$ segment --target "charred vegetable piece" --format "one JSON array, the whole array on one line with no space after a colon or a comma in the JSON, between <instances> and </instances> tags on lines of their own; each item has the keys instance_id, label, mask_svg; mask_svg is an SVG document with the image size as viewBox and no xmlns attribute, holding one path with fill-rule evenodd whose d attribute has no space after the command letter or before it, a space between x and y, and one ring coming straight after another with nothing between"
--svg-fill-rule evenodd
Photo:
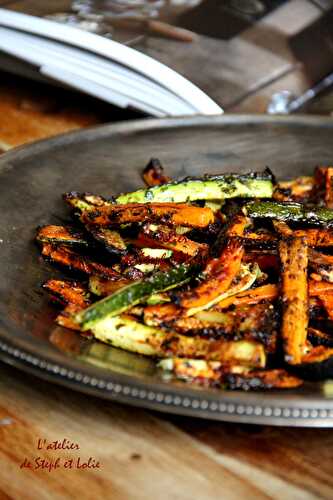
<instances>
[{"instance_id":1,"label":"charred vegetable piece","mask_svg":"<svg viewBox=\"0 0 333 500\"><path fill-rule=\"evenodd\" d=\"M88 223L86 226L87 231L92 235L94 239L100 243L102 243L109 252L117 254L122 254L126 252L127 246L119 232L113 229L102 227L98 227ZM80 214L83 212L94 211L96 208L108 206L112 204L101 196L88 193L69 192L71 193L65 193L63 197L67 204L73 208Z\"/></svg>"},{"instance_id":2,"label":"charred vegetable piece","mask_svg":"<svg viewBox=\"0 0 333 500\"><path fill-rule=\"evenodd\" d=\"M144 314L144 321L146 325L153 326L157 326L172 322L177 317L181 315L182 311L176 304L169 304L155 305L150 305L147 307L145 307Z\"/></svg>"},{"instance_id":3,"label":"charred vegetable piece","mask_svg":"<svg viewBox=\"0 0 333 500\"><path fill-rule=\"evenodd\" d=\"M317 296L321 294L332 293L333 293L333 284L328 282L322 281L309 280L309 294L312 296Z\"/></svg>"},{"instance_id":4,"label":"charred vegetable piece","mask_svg":"<svg viewBox=\"0 0 333 500\"><path fill-rule=\"evenodd\" d=\"M106 315L101 319L93 323L90 328L94 337L113 346L133 352L149 356L160 356L160 346L165 339L166 335L164 331L141 324L133 318L124 315L120 316L116 316Z\"/></svg>"},{"instance_id":5,"label":"charred vegetable piece","mask_svg":"<svg viewBox=\"0 0 333 500\"><path fill-rule=\"evenodd\" d=\"M323 197L327 208L333 208L333 167L327 167L321 166L323 167L316 167L315 172L315 184L314 191L318 198Z\"/></svg>"},{"instance_id":6,"label":"charred vegetable piece","mask_svg":"<svg viewBox=\"0 0 333 500\"><path fill-rule=\"evenodd\" d=\"M271 301L275 300L278 296L278 286L274 284L269 284L241 292L238 294L230 297L219 302L215 307L217 309L226 309L232 305L236 306L241 305L257 304L263 301Z\"/></svg>"},{"instance_id":7,"label":"charred vegetable piece","mask_svg":"<svg viewBox=\"0 0 333 500\"><path fill-rule=\"evenodd\" d=\"M289 374L284 369L254 371L249 368L235 365L227 366L220 362L191 359L175 358L170 358L159 361L159 367L166 372L171 372L178 378L188 380L193 380L200 384L216 386L217 383L222 384L227 384L227 388L234 389L252 390L278 388L296 388L303 384L302 380Z\"/></svg>"},{"instance_id":8,"label":"charred vegetable piece","mask_svg":"<svg viewBox=\"0 0 333 500\"><path fill-rule=\"evenodd\" d=\"M93 324L91 330L95 337L114 346L142 354L163 357L171 356L204 358L208 360L215 360L230 364L235 363L248 366L257 367L264 367L266 363L266 358L264 349L262 345L258 343L249 341L225 342L227 341L210 341L205 339L193 337L188 337L174 333L165 331L144 325L124 315L120 316L109 316L109 315Z\"/></svg>"},{"instance_id":9,"label":"charred vegetable piece","mask_svg":"<svg viewBox=\"0 0 333 500\"><path fill-rule=\"evenodd\" d=\"M91 292L95 295L100 296L107 296L122 288L132 283L130 280L120 279L116 281L104 278L100 276L96 275L92 275L89 279L89 288Z\"/></svg>"},{"instance_id":10,"label":"charred vegetable piece","mask_svg":"<svg viewBox=\"0 0 333 500\"><path fill-rule=\"evenodd\" d=\"M155 186L159 186L167 183L171 181L169 177L164 174L164 170L159 160L153 157L149 162L145 168L143 172L143 179L149 188L150 187Z\"/></svg>"},{"instance_id":11,"label":"charred vegetable piece","mask_svg":"<svg viewBox=\"0 0 333 500\"><path fill-rule=\"evenodd\" d=\"M255 305L245 305L223 313L215 311L202 311L194 316L190 317L176 319L170 324L171 328L182 333L195 334L215 338L221 336L226 338L230 336L235 340L244 339L258 341L264 345L267 353L275 353L277 345L277 341L279 326L279 315L272 306L265 304L259 304Z\"/></svg>"},{"instance_id":12,"label":"charred vegetable piece","mask_svg":"<svg viewBox=\"0 0 333 500\"><path fill-rule=\"evenodd\" d=\"M203 228L214 222L214 214L211 209L192 206L185 204L163 203L146 203L144 204L136 203L121 205L112 205L99 208L95 210L89 210L82 213L81 220L85 223L105 226L117 224L122 224L140 222L150 222L159 221L165 224L180 225L198 228Z\"/></svg>"},{"instance_id":13,"label":"charred vegetable piece","mask_svg":"<svg viewBox=\"0 0 333 500\"><path fill-rule=\"evenodd\" d=\"M278 256L275 250L269 249L262 250L256 249L252 249L246 253L244 259L244 263L256 263L259 267L263 273L274 271L275 273L279 272L280 264Z\"/></svg>"},{"instance_id":14,"label":"charred vegetable piece","mask_svg":"<svg viewBox=\"0 0 333 500\"><path fill-rule=\"evenodd\" d=\"M245 215L254 218L266 218L289 222L298 222L306 224L323 225L330 228L333 224L333 211L327 208L315 207L307 207L298 203L280 203L272 201L254 201L248 203L243 209Z\"/></svg>"},{"instance_id":15,"label":"charred vegetable piece","mask_svg":"<svg viewBox=\"0 0 333 500\"><path fill-rule=\"evenodd\" d=\"M302 201L306 200L311 196L314 186L314 178L310 176L302 176L290 181L279 182L274 191L273 198L277 201Z\"/></svg>"},{"instance_id":16,"label":"charred vegetable piece","mask_svg":"<svg viewBox=\"0 0 333 500\"><path fill-rule=\"evenodd\" d=\"M156 325L171 324L177 320L177 324L178 326L191 323L193 325L194 318L188 317L188 310L182 308L174 304L163 304L161 305L146 307L144 316L146 324L156 326ZM241 277L234 282L223 295L224 298L234 295L243 290L251 287L258 275L259 269L255 266L252 268L248 268L244 266ZM200 308L195 312L198 313L204 310L204 308ZM177 317L178 318L185 315L178 323Z\"/></svg>"},{"instance_id":17,"label":"charred vegetable piece","mask_svg":"<svg viewBox=\"0 0 333 500\"><path fill-rule=\"evenodd\" d=\"M177 378L190 381L194 380L199 383L207 385L218 382L221 382L222 376L224 372L224 368L227 369L220 361L209 361L198 359L179 358L175 357L173 358L166 358L159 361L158 366L165 372L174 374ZM241 370L248 370L244 367L240 367Z\"/></svg>"},{"instance_id":18,"label":"charred vegetable piece","mask_svg":"<svg viewBox=\"0 0 333 500\"><path fill-rule=\"evenodd\" d=\"M234 341L215 340L215 341L194 337L188 337L181 335L169 334L169 336L162 345L162 350L165 356L173 356L186 357L203 358L207 360L218 361L227 364L234 364L255 367L265 367L266 363L266 357L264 348L260 343L246 340Z\"/></svg>"},{"instance_id":19,"label":"charred vegetable piece","mask_svg":"<svg viewBox=\"0 0 333 500\"><path fill-rule=\"evenodd\" d=\"M118 231L104 227L97 226L88 224L86 227L87 231L93 236L93 238L104 246L106 250L117 255L125 254L127 250L127 246L124 240Z\"/></svg>"},{"instance_id":20,"label":"charred vegetable piece","mask_svg":"<svg viewBox=\"0 0 333 500\"><path fill-rule=\"evenodd\" d=\"M211 259L208 263L203 273L204 279L197 287L188 292L184 292L181 298L180 303L181 307L187 310L186 315L190 316L203 309L211 307L221 300L222 296L228 289L237 275L239 274L241 263L244 253L244 248L239 240L234 239L229 241L219 257L215 259Z\"/></svg>"},{"instance_id":21,"label":"charred vegetable piece","mask_svg":"<svg viewBox=\"0 0 333 500\"><path fill-rule=\"evenodd\" d=\"M267 246L267 244L272 244L275 248L277 239L275 235L270 232L266 230L262 230L255 232L251 226L251 220L247 217L241 214L237 214L229 225L226 231L226 237L230 238L235 237L240 237L244 245L253 246Z\"/></svg>"},{"instance_id":22,"label":"charred vegetable piece","mask_svg":"<svg viewBox=\"0 0 333 500\"><path fill-rule=\"evenodd\" d=\"M282 305L283 309L282 320L282 334L285 357L285 361L290 364L295 364L300 363L306 343L308 322L308 287L307 280L308 248L305 239L301 238L292 238L280 242L279 247L280 256L282 267Z\"/></svg>"},{"instance_id":23,"label":"charred vegetable piece","mask_svg":"<svg viewBox=\"0 0 333 500\"><path fill-rule=\"evenodd\" d=\"M226 230L226 236L230 238L233 237L242 237L244 234L246 229L250 227L252 223L250 219L241 214L236 214L230 223Z\"/></svg>"},{"instance_id":24,"label":"charred vegetable piece","mask_svg":"<svg viewBox=\"0 0 333 500\"><path fill-rule=\"evenodd\" d=\"M293 235L297 237L305 237L309 246L312 247L324 247L333 246L333 231L326 229L319 229L315 228L303 230L291 230L285 222L279 221L273 221L275 229L283 236L289 236Z\"/></svg>"},{"instance_id":25,"label":"charred vegetable piece","mask_svg":"<svg viewBox=\"0 0 333 500\"><path fill-rule=\"evenodd\" d=\"M133 283L117 291L105 298L95 303L76 317L76 320L83 330L90 329L96 321L103 319L106 315L113 316L117 315L135 305L142 302L155 293L168 290L188 281L195 271L195 267L190 265L183 264L164 272L160 271L138 282Z\"/></svg>"},{"instance_id":26,"label":"charred vegetable piece","mask_svg":"<svg viewBox=\"0 0 333 500\"><path fill-rule=\"evenodd\" d=\"M82 247L88 247L89 244L82 232L75 229L71 227L50 225L46 226L42 226L37 229L36 241L40 243L51 243L55 245L60 245L62 244L71 246Z\"/></svg>"},{"instance_id":27,"label":"charred vegetable piece","mask_svg":"<svg viewBox=\"0 0 333 500\"><path fill-rule=\"evenodd\" d=\"M64 194L63 197L64 201L72 208L76 211L80 212L86 210L92 209L98 207L105 206L111 203L101 196L88 193L69 192Z\"/></svg>"},{"instance_id":28,"label":"charred vegetable piece","mask_svg":"<svg viewBox=\"0 0 333 500\"><path fill-rule=\"evenodd\" d=\"M256 304L265 301L273 301L278 298L279 293L278 286L274 284L268 284L258 287L249 289L227 298L219 302L213 309L222 310L232 306ZM309 296L316 296L320 297L321 294L328 293L333 293L333 285L326 284L322 282L316 282L310 279L309 284Z\"/></svg>"},{"instance_id":29,"label":"charred vegetable piece","mask_svg":"<svg viewBox=\"0 0 333 500\"><path fill-rule=\"evenodd\" d=\"M189 177L180 181L172 182L160 186L156 186L121 195L116 198L116 203L124 204L129 203L166 202L175 202L180 203L198 200L223 200L229 198L247 198L251 197L262 198L271 198L273 191L273 175L267 170L261 173L240 174L232 174L212 176L204 176L200 178L193 178Z\"/></svg>"},{"instance_id":30,"label":"charred vegetable piece","mask_svg":"<svg viewBox=\"0 0 333 500\"><path fill-rule=\"evenodd\" d=\"M42 286L51 294L56 296L59 300L65 304L74 304L80 307L86 307L90 302L90 295L86 288L81 284L75 281L50 279Z\"/></svg>"},{"instance_id":31,"label":"charred vegetable piece","mask_svg":"<svg viewBox=\"0 0 333 500\"><path fill-rule=\"evenodd\" d=\"M198 243L190 239L183 234L178 234L172 229L166 226L160 225L148 224L144 226L142 233L139 234L138 242L144 244L154 245L193 257L199 254L208 254L208 245L203 243Z\"/></svg>"},{"instance_id":32,"label":"charred vegetable piece","mask_svg":"<svg viewBox=\"0 0 333 500\"><path fill-rule=\"evenodd\" d=\"M260 390L276 388L279 389L289 389L296 388L302 385L303 381L299 378L290 374L286 371L282 369L278 369L274 370L265 370L251 371L247 373L239 374L227 374L224 380L228 388L234 390Z\"/></svg>"},{"instance_id":33,"label":"charred vegetable piece","mask_svg":"<svg viewBox=\"0 0 333 500\"><path fill-rule=\"evenodd\" d=\"M112 269L92 260L88 257L75 253L72 249L62 246L55 247L50 244L43 244L42 255L51 261L73 270L85 273L89 275L94 274L107 278L115 280L121 279L121 275Z\"/></svg>"},{"instance_id":34,"label":"charred vegetable piece","mask_svg":"<svg viewBox=\"0 0 333 500\"><path fill-rule=\"evenodd\" d=\"M82 247L88 247L89 244L85 237L83 233L73 228L69 227L54 225L47 225L38 228L36 237L36 241L40 243L50 243L56 245L63 244L71 246Z\"/></svg>"},{"instance_id":35,"label":"charred vegetable piece","mask_svg":"<svg viewBox=\"0 0 333 500\"><path fill-rule=\"evenodd\" d=\"M146 302L148 306L151 305L156 305L165 303L169 303L171 300L168 294L166 293L158 293L151 295L147 300Z\"/></svg>"},{"instance_id":36,"label":"charred vegetable piece","mask_svg":"<svg viewBox=\"0 0 333 500\"><path fill-rule=\"evenodd\" d=\"M158 268L165 270L169 269L171 267L170 258L173 254L172 250L156 248L150 248L144 247L141 249L135 248L131 248L128 253L121 258L121 263L122 267L127 266L134 266L141 269L141 266L147 267Z\"/></svg>"},{"instance_id":37,"label":"charred vegetable piece","mask_svg":"<svg viewBox=\"0 0 333 500\"><path fill-rule=\"evenodd\" d=\"M62 312L57 315L56 320L55 320L58 325L72 330L80 331L80 327L78 325L74 320L73 322L73 316L78 313L82 310L82 306L76 305L78 304L69 303L64 309Z\"/></svg>"}]
</instances>

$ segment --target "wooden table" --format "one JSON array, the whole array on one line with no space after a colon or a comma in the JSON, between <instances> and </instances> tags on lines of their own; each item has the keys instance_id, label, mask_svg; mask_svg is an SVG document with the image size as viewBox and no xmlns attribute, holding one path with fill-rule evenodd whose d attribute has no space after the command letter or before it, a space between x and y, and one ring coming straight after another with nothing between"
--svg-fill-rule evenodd
<instances>
[{"instance_id":1,"label":"wooden table","mask_svg":"<svg viewBox=\"0 0 333 500\"><path fill-rule=\"evenodd\" d=\"M303 500L333 497L332 455L333 433L329 430L290 429L217 423L165 415L110 403L46 383L6 365L0 365L0 498L26 499L109 498L113 500L182 499L266 499ZM294 0L291 6L294 17L290 18L287 7L283 7L230 43L222 42L225 61L229 61L228 70L220 74L227 84L218 90L215 97L227 104L230 111L263 112L272 93L285 87L299 93L305 86L304 76L291 59L284 37L317 16L320 10L314 3L303 0ZM6 150L18 145L73 129L124 118L114 107L102 105L87 97L26 82L18 78L0 74L0 149ZM160 39L146 41L153 53L159 46L167 59L168 48ZM7 2L19 10L23 4L34 12L41 2ZM256 70L243 64L250 55L257 64ZM56 449L47 450L44 439L48 444L57 441ZM191 48L178 46L184 53ZM83 468L90 458L90 467Z\"/></svg>"}]
</instances>

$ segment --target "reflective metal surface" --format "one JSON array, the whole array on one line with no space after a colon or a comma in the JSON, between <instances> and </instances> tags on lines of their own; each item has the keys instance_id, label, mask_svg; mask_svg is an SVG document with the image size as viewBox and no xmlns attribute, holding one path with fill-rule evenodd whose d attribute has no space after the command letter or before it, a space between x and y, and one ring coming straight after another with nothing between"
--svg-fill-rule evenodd
<instances>
[{"instance_id":1,"label":"reflective metal surface","mask_svg":"<svg viewBox=\"0 0 333 500\"><path fill-rule=\"evenodd\" d=\"M210 390L162 378L152 360L103 345L56 326L53 321L56 312L41 289L40 284L49 277L59 275L59 271L43 262L33 241L36 226L66 219L68 215L61 198L62 192L72 190L91 190L107 195L136 188L141 185L140 172L150 157L159 157L170 175L180 176L227 171L248 171L269 165L278 176L285 178L310 172L315 164L331 164L333 156L333 121L326 118L238 116L227 117L156 120L144 120L100 127L66 135L17 149L0 157L0 265L1 269L0 292L0 356L2 360L49 380L105 398L164 411L222 420L280 425L333 426L333 386L331 382L320 384L307 384L301 389L292 391L247 393Z\"/></svg>"}]
</instances>

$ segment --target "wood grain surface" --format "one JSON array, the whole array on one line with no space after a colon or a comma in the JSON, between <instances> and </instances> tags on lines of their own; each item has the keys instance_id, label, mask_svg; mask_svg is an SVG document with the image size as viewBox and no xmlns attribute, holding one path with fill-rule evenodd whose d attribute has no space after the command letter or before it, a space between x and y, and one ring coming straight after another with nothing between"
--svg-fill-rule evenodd
<instances>
[{"instance_id":1,"label":"wood grain surface","mask_svg":"<svg viewBox=\"0 0 333 500\"><path fill-rule=\"evenodd\" d=\"M311 429L293 429L225 424L165 415L110 403L54 386L2 364L0 370L0 499L90 499L103 498L115 500L180 499L278 499L289 500L331 499L333 495L332 463L333 435L331 430ZM317 17L323 1L294 0L280 9L230 43L203 39L198 46L189 46L152 39L147 39L142 49L169 63L198 83L231 110L264 112L273 91L289 88L296 93L306 89L307 82L288 49L285 37ZM64 91L29 83L19 78L1 74L0 79L0 150L4 151L14 146L76 128L123 118L114 108L101 105L96 101ZM37 14L45 14L46 3L48 11L64 10L68 2L55 0L48 2L29 0L18 2L0 0L0 4ZM78 444L80 450L38 450L38 439ZM55 462L58 457L59 468L49 471L41 468L42 459ZM79 457L81 466L91 457L101 468L77 469ZM203 76L211 67L213 53L219 62L211 77ZM32 464L30 468L21 466L25 459ZM73 468L65 468L64 464L71 459ZM321 112L332 111L324 107Z\"/></svg>"}]
</instances>

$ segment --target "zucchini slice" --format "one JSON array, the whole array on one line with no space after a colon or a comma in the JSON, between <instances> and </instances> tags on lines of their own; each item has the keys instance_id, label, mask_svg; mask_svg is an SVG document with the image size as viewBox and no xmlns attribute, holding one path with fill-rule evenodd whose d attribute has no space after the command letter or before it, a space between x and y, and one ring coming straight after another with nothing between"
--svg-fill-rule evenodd
<instances>
[{"instance_id":1,"label":"zucchini slice","mask_svg":"<svg viewBox=\"0 0 333 500\"><path fill-rule=\"evenodd\" d=\"M166 332L162 330L142 324L124 315L120 316L115 316L107 315L102 319L94 323L90 329L95 338L119 348L146 355L162 357L175 356L197 358L205 358L205 359L256 367L264 367L266 363L266 357L264 349L260 343L248 341L212 341L196 337L189 337L171 332Z\"/></svg>"},{"instance_id":2,"label":"zucchini slice","mask_svg":"<svg viewBox=\"0 0 333 500\"><path fill-rule=\"evenodd\" d=\"M165 339L166 334L161 330L144 325L138 322L133 319L122 316L114 316L108 315L96 321L91 325L90 329L95 338L112 346L148 356L160 356L160 351L159 347Z\"/></svg>"},{"instance_id":3,"label":"zucchini slice","mask_svg":"<svg viewBox=\"0 0 333 500\"><path fill-rule=\"evenodd\" d=\"M127 249L127 245L118 231L108 228L100 226L91 225L87 224L86 227L87 231L91 234L94 239L103 245L106 250L111 253L118 255L122 255L126 253Z\"/></svg>"},{"instance_id":4,"label":"zucchini slice","mask_svg":"<svg viewBox=\"0 0 333 500\"><path fill-rule=\"evenodd\" d=\"M75 319L84 331L91 328L94 323L107 315L112 316L118 315L138 303L146 301L148 297L157 292L165 291L180 285L188 281L195 271L195 266L191 266L186 264L182 264L165 272L158 272L140 281L136 282L124 287L105 298L97 302L77 315Z\"/></svg>"},{"instance_id":5,"label":"zucchini slice","mask_svg":"<svg viewBox=\"0 0 333 500\"><path fill-rule=\"evenodd\" d=\"M280 221L305 223L304 224L322 225L329 227L333 226L333 210L322 207L307 207L298 203L282 203L271 201L254 201L248 203L243 209L244 214L253 218L265 218L276 219Z\"/></svg>"},{"instance_id":6,"label":"zucchini slice","mask_svg":"<svg viewBox=\"0 0 333 500\"><path fill-rule=\"evenodd\" d=\"M285 355L285 361L290 364L300 364L306 344L308 323L308 288L307 277L308 255L308 247L304 238L290 238L279 243L279 249L282 268L282 305L283 309L282 320L282 336Z\"/></svg>"},{"instance_id":7,"label":"zucchini slice","mask_svg":"<svg viewBox=\"0 0 333 500\"><path fill-rule=\"evenodd\" d=\"M267 170L260 173L253 173L241 175L237 174L231 174L210 176L208 175L200 178L188 177L182 180L168 183L161 186L156 186L121 195L115 198L115 202L119 204L133 203L172 202L180 203L198 200L221 200L238 197L245 198L253 197L258 198L271 198L273 193L273 175Z\"/></svg>"},{"instance_id":8,"label":"zucchini slice","mask_svg":"<svg viewBox=\"0 0 333 500\"><path fill-rule=\"evenodd\" d=\"M89 246L89 244L82 232L81 232L76 229L69 227L54 225L45 225L37 229L36 241L40 243L50 243L56 245L64 244L71 246L85 248Z\"/></svg>"},{"instance_id":9,"label":"zucchini slice","mask_svg":"<svg viewBox=\"0 0 333 500\"><path fill-rule=\"evenodd\" d=\"M124 287L132 283L131 280L123 279L116 280L116 281L104 278L100 276L96 275L92 275L89 279L89 289L94 295L101 296L107 296Z\"/></svg>"},{"instance_id":10,"label":"zucchini slice","mask_svg":"<svg viewBox=\"0 0 333 500\"><path fill-rule=\"evenodd\" d=\"M99 227L88 223L86 226L86 230L92 235L95 240L104 245L105 249L111 253L122 254L126 252L127 246L119 232L115 230L103 227ZM87 193L70 192L63 195L64 201L79 214L86 212L93 211L101 207L109 206L111 203L100 196Z\"/></svg>"},{"instance_id":11,"label":"zucchini slice","mask_svg":"<svg viewBox=\"0 0 333 500\"><path fill-rule=\"evenodd\" d=\"M99 195L95 195L90 193L68 192L63 195L64 201L72 208L76 211L80 212L98 207L104 206L110 204L106 199Z\"/></svg>"},{"instance_id":12,"label":"zucchini slice","mask_svg":"<svg viewBox=\"0 0 333 500\"><path fill-rule=\"evenodd\" d=\"M276 351L279 326L279 315L277 311L266 304L257 304L255 305L245 305L223 313L210 310L206 311L202 311L194 316L188 317L179 317L169 323L170 328L180 333L202 336L206 338L231 338L235 340L243 339L257 341L261 342L265 347L267 353L275 353ZM163 324L168 327L168 322Z\"/></svg>"}]
</instances>

